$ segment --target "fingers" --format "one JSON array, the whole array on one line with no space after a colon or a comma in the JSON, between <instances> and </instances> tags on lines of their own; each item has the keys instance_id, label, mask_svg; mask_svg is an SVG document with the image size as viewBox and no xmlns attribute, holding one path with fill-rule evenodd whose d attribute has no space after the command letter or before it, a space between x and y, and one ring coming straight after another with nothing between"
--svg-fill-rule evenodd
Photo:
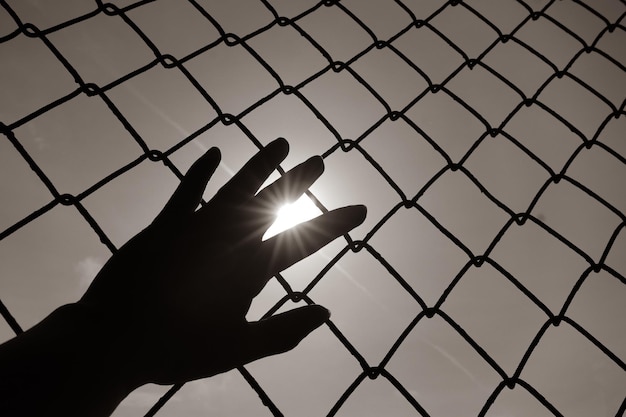
<instances>
[{"instance_id":1,"label":"fingers","mask_svg":"<svg viewBox=\"0 0 626 417\"><path fill-rule=\"evenodd\" d=\"M248 161L240 171L223 187L219 191L215 196L214 201L232 207L237 207L247 203L249 199L253 197L261 186L269 176L287 156L289 148L287 140L280 138L271 142Z\"/></svg>"},{"instance_id":2,"label":"fingers","mask_svg":"<svg viewBox=\"0 0 626 417\"><path fill-rule=\"evenodd\" d=\"M249 336L250 340L246 344L247 348L244 354L246 363L264 357L285 352L294 348L303 339L314 330L320 326L329 318L330 314L328 310L321 306L317 305L311 305L288 311L254 323L250 323L250 332Z\"/></svg>"},{"instance_id":3,"label":"fingers","mask_svg":"<svg viewBox=\"0 0 626 417\"><path fill-rule=\"evenodd\" d=\"M193 213L200 203L204 191L209 180L215 171L220 162L221 156L219 149L214 147L210 149L193 164L185 175L181 182L161 212L157 217L155 222L166 221L191 214Z\"/></svg>"},{"instance_id":4,"label":"fingers","mask_svg":"<svg viewBox=\"0 0 626 417\"><path fill-rule=\"evenodd\" d=\"M323 159L319 156L314 156L285 173L282 177L259 192L255 199L261 203L268 206L275 206L278 204L285 203L297 200L319 177L323 173L324 169Z\"/></svg>"},{"instance_id":5,"label":"fingers","mask_svg":"<svg viewBox=\"0 0 626 417\"><path fill-rule=\"evenodd\" d=\"M250 208L252 212L265 217L265 229L275 220L277 208L284 204L293 202L299 198L319 177L323 173L324 169L323 159L319 156L315 156L295 167L286 173L279 179L262 190L256 195Z\"/></svg>"},{"instance_id":6,"label":"fingers","mask_svg":"<svg viewBox=\"0 0 626 417\"><path fill-rule=\"evenodd\" d=\"M307 222L302 223L263 242L261 250L261 265L265 265L266 271L265 279L289 267L295 263L315 252L336 238L348 232L363 222L367 211L365 206L357 205L345 207L331 211Z\"/></svg>"}]
</instances>

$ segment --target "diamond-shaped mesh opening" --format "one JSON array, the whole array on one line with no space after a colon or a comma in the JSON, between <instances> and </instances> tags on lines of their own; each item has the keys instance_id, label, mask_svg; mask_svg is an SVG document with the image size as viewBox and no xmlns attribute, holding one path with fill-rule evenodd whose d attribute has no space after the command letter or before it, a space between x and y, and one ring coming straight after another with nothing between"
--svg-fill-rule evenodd
<instances>
[{"instance_id":1,"label":"diamond-shaped mesh opening","mask_svg":"<svg viewBox=\"0 0 626 417\"><path fill-rule=\"evenodd\" d=\"M80 20L62 30L53 31L47 36L50 44L58 50L59 57L67 60L68 70L70 66L85 83L95 83L102 86L128 74L144 65L153 58L149 48L129 25L118 16L108 16L100 13L86 20Z\"/></svg>"},{"instance_id":2,"label":"diamond-shaped mesh opening","mask_svg":"<svg viewBox=\"0 0 626 417\"><path fill-rule=\"evenodd\" d=\"M190 3L184 1L177 6L173 0L160 1L149 3L142 7L136 8L129 12L128 16L137 27L149 38L151 43L163 54L169 54L181 58L200 49L213 40L217 40L220 34L217 28Z\"/></svg>"},{"instance_id":3,"label":"diamond-shaped mesh opening","mask_svg":"<svg viewBox=\"0 0 626 417\"><path fill-rule=\"evenodd\" d=\"M14 121L26 116L33 111L49 105L51 101L55 101L71 93L75 88L71 77L51 52L40 40L23 37L18 37L13 42L0 44L0 53L4 56L14 56L14 58L0 66L0 87L2 91L3 99L14 104L10 106L3 106L0 110L0 114L3 120L10 120ZM41 67L46 68L46 76L42 77L40 73Z\"/></svg>"}]
</instances>

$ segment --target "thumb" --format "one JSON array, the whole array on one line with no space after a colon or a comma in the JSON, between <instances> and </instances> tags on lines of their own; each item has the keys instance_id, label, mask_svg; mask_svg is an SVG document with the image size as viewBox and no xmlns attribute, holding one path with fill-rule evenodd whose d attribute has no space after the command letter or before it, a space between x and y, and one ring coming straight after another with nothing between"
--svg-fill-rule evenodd
<instances>
[{"instance_id":1,"label":"thumb","mask_svg":"<svg viewBox=\"0 0 626 417\"><path fill-rule=\"evenodd\" d=\"M221 157L219 150L215 147L210 149L192 165L171 197L161 212L155 220L155 224L161 221L170 221L175 218L185 216L193 213L200 203L203 193L208 182L219 164Z\"/></svg>"},{"instance_id":2,"label":"thumb","mask_svg":"<svg viewBox=\"0 0 626 417\"><path fill-rule=\"evenodd\" d=\"M317 305L310 305L279 314L257 322L250 323L250 339L246 345L249 350L245 355L248 362L264 357L288 351L297 346L299 342L314 330L322 325L330 316L330 312L324 307Z\"/></svg>"}]
</instances>

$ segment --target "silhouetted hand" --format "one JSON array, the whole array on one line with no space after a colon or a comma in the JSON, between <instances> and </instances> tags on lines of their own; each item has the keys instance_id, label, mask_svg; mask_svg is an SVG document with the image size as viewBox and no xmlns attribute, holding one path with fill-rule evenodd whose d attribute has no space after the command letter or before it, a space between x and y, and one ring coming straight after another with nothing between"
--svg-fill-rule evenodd
<instances>
[{"instance_id":1,"label":"silhouetted hand","mask_svg":"<svg viewBox=\"0 0 626 417\"><path fill-rule=\"evenodd\" d=\"M212 148L192 166L168 203L152 224L128 242L111 257L80 300L60 307L36 325L0 346L0 416L7 417L43 415L84 416L108 416L131 391L146 383L180 383L220 373L262 357L291 349L328 318L329 312L321 306L306 306L256 322L247 322L245 317L252 300L273 275L300 260L361 223L367 213L364 206L346 207L329 212L264 241L261 237L274 220L277 206L298 198L323 172L321 157L312 157L263 190L257 191L288 153L288 143L281 139L271 143L251 159L209 202L198 209L206 184L220 162L220 152Z\"/></svg>"},{"instance_id":2,"label":"silhouetted hand","mask_svg":"<svg viewBox=\"0 0 626 417\"><path fill-rule=\"evenodd\" d=\"M364 206L346 207L329 212L264 241L261 237L275 219L275 210L279 204L298 199L323 172L322 157L313 157L291 170L278 180L256 194L259 188L288 153L288 143L282 138L271 143L252 158L209 202L198 209L206 184L220 162L220 152L215 148L211 149L192 166L165 207L152 224L124 245L105 265L78 304L92 317L96 317L107 342L102 344L101 353L116 357L127 378L131 378L136 386L150 382L162 384L178 383L221 373L259 358L289 350L328 318L329 312L321 306L306 306L256 322L247 322L245 317L252 300L273 275L297 262L364 221L366 211Z\"/></svg>"}]
</instances>

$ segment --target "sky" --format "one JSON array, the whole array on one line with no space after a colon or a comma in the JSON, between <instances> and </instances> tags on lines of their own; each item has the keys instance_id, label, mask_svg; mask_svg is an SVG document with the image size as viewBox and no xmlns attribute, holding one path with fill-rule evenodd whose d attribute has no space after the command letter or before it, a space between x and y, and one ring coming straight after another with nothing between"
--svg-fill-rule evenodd
<instances>
[{"instance_id":1,"label":"sky","mask_svg":"<svg viewBox=\"0 0 626 417\"><path fill-rule=\"evenodd\" d=\"M176 57L225 114L239 115L241 123L263 145L280 136L288 139L292 150L281 167L286 170L313 155L324 155L325 172L310 191L326 209L359 203L368 206L368 219L349 234L352 239L367 242L367 248L352 252L343 237L282 273L294 290L304 290L338 254L346 252L309 291L310 298L332 310L332 324L372 367L382 363L389 377L365 378L339 407L336 416L419 416L406 394L433 416L476 416L503 379L440 313L411 324L425 307L437 306L511 377L550 313L559 314L578 282L579 288L564 314L600 342L618 359L614 361L567 321L547 329L519 375L564 416L615 416L626 397L626 334L620 319L626 315L626 203L626 155L624 101L626 97L625 3L615 0L587 2L595 13L572 1L505 1L469 0L455 6L442 1L405 2L342 0L339 5L321 6L302 16L318 2L269 0L276 13L296 22L286 26L275 25L245 39L249 49L220 42L220 31L188 1L156 0L128 10L125 15L148 37L161 54ZM98 9L94 0L70 0L59 7L42 0L0 1L0 119L61 194L79 195L145 152L101 98L80 94L30 119L30 114L78 89L74 78L39 38L6 37L18 28L6 8L43 31ZM5 136L0 139L0 298L23 328L34 325L58 306L78 299L111 253L75 207L58 205L17 230L11 227L53 200L53 196ZM182 173L209 147L220 147L223 160L204 194L209 199L258 149L240 127L219 123L217 111L179 69L155 65L107 89L106 95L149 149L173 153L168 157ZM290 352L245 366L284 416L326 416L363 371L360 364L326 324ZM123 19L102 13L49 33L47 37L85 82L103 87L154 61L154 53ZM162 164L146 160L89 193L80 202L117 248L151 222L178 183L176 176ZM268 416L272 415L237 370L184 385L157 416ZM196 1L226 32L245 38L275 21L262 1L205 1ZM501 391L486 416L554 415L522 386ZM130 395L115 412L116 417L143 416L169 387L147 385ZM286 294L274 279L254 301L247 319L258 319ZM522 224L510 223L511 215L529 212L532 218ZM14 336L9 326L0 320L0 342ZM275 77L298 90L298 94L283 94ZM516 29L530 13L547 7L544 14ZM345 151L335 146L340 138L359 142ZM349 63L348 69L323 71L333 62ZM407 333L387 363L386 356L406 329ZM471 265L471 257L485 255L487 263ZM110 1L119 8L135 5L135 1ZM253 56L260 56L275 72L274 76ZM597 272L585 273L593 263L605 266ZM515 37L502 43L496 30ZM567 177L555 183L549 180L558 172ZM428 25L412 25L411 14ZM375 38L390 43L370 48ZM537 101L518 108L526 96ZM483 135L502 124L500 134ZM480 58L470 70L465 60ZM615 31L603 30L618 21Z\"/></svg>"}]
</instances>

